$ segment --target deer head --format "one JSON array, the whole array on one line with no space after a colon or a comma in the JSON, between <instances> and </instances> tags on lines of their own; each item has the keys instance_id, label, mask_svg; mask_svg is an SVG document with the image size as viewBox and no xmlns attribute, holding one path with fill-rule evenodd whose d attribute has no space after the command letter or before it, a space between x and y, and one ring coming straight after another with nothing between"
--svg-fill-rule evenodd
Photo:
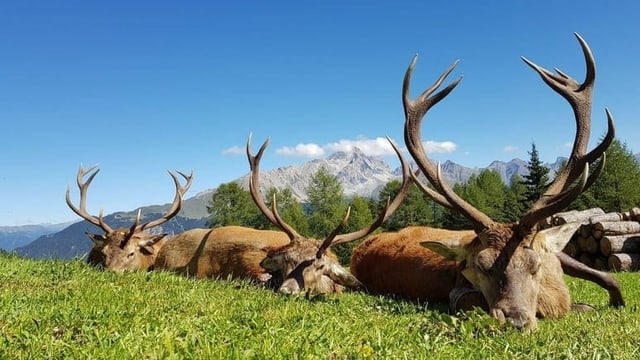
<instances>
[{"instance_id":1,"label":"deer head","mask_svg":"<svg viewBox=\"0 0 640 360\"><path fill-rule=\"evenodd\" d=\"M587 153L587 144L590 135L592 95L595 77L595 64L593 56L587 44L579 35L575 34L582 49L586 63L586 76L583 83L579 83L557 68L554 73L536 65L523 57L524 62L537 72L546 84L567 100L574 112L577 129L571 154L565 168L556 176L546 191L517 222L506 224L496 222L461 198L443 181L439 164L435 166L428 158L423 147L421 136L421 122L427 111L445 97L458 85L461 77L434 94L458 63L453 63L432 85L414 100L409 97L410 80L417 58L413 59L406 72L403 84L403 100L405 115L405 141L409 151L433 188L429 188L418 182L418 186L437 203L462 214L471 221L477 237L468 239L445 239L421 243L426 247L439 253L445 257L461 261L463 268L462 273L485 297L489 306L491 315L502 321L507 321L518 328L535 329L537 325L536 315L544 317L555 317L564 315L570 307L569 293L562 278L563 272L555 254L563 249L576 229L574 225L538 231L538 222L569 205L576 197L593 183L603 168L606 150L614 138L614 128L612 116L607 109L608 131L602 142L591 151ZM598 167L590 173L588 168L596 162Z\"/></svg>"},{"instance_id":2,"label":"deer head","mask_svg":"<svg viewBox=\"0 0 640 360\"><path fill-rule=\"evenodd\" d=\"M182 205L182 197L191 185L193 174L188 176L178 171L181 176L187 181L183 187L174 173L169 172L175 184L176 192L173 202L165 215L158 219L140 224L141 211L138 211L136 219L130 228L121 228L113 229L105 223L102 209L97 217L89 214L86 208L86 194L89 186L99 171L95 166L85 170L81 165L77 174L77 183L80 190L80 208L76 207L71 200L69 187L66 192L66 202L70 209L87 221L103 230L103 234L86 233L88 237L93 241L93 247L88 256L87 260L90 264L114 271L120 271L142 269L146 269L153 264L158 250L164 242L166 234L150 234L144 231L160 225L177 215ZM89 174L87 181L83 179Z\"/></svg>"},{"instance_id":3,"label":"deer head","mask_svg":"<svg viewBox=\"0 0 640 360\"><path fill-rule=\"evenodd\" d=\"M403 181L400 191L392 201L388 201L382 212L374 222L364 229L346 234L340 234L341 229L347 222L350 209L346 213L344 218L334 231L321 241L307 238L301 235L292 227L283 221L277 210L276 199L274 195L271 210L265 203L259 189L259 162L270 140L265 141L255 156L251 153L251 135L247 143L247 154L251 170L250 179L250 193L254 201L263 214L276 226L289 236L290 243L283 247L271 250L260 264L270 273L281 278L280 282L279 291L286 293L298 293L304 291L314 294L330 293L340 291L345 287L350 288L358 288L362 285L356 278L340 265L335 256L329 250L332 246L353 241L365 237L374 231L391 216L406 196L412 183L412 176L410 167L395 144L388 139L401 161L403 174Z\"/></svg>"}]
</instances>

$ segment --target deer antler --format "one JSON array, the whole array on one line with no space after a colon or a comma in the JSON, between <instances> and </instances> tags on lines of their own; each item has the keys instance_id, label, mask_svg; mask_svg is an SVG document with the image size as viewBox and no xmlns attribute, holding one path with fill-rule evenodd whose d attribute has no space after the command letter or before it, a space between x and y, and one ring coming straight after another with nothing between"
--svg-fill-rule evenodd
<instances>
[{"instance_id":1,"label":"deer antler","mask_svg":"<svg viewBox=\"0 0 640 360\"><path fill-rule=\"evenodd\" d=\"M545 83L568 101L574 113L576 124L576 133L570 157L565 167L555 178L546 191L522 218L519 222L526 227L533 227L540 220L566 207L578 196L596 180L602 170L605 160L605 151L613 141L615 135L615 131L612 114L605 108L608 124L607 133L601 142L590 152L586 152L590 134L593 86L595 82L595 61L592 53L586 41L578 34L574 33L583 51L586 64L586 74L584 82L580 84L575 80L555 67L555 74L535 64L522 56L523 61L538 73ZM600 157L597 169L587 177L589 165L594 163ZM581 181L570 190L569 189L576 180L582 177Z\"/></svg>"},{"instance_id":2,"label":"deer antler","mask_svg":"<svg viewBox=\"0 0 640 360\"><path fill-rule=\"evenodd\" d=\"M132 228L135 231L130 231L130 234L142 231L147 228L152 228L166 222L178 214L182 205L182 197L189 189L192 183L193 177L193 170L189 176L177 170L175 171L186 180L185 185L181 185L177 175L169 171L169 173L175 183L176 193L172 205L164 216L158 219L139 225L138 224L140 216L140 212L138 212L138 216Z\"/></svg>"},{"instance_id":3,"label":"deer antler","mask_svg":"<svg viewBox=\"0 0 640 360\"><path fill-rule=\"evenodd\" d=\"M85 170L81 164L77 174L77 184L80 190L80 208L76 207L72 202L70 196L70 187L67 187L66 196L66 202L70 209L82 218L91 223L101 228L107 234L114 231L104 222L103 216L103 212L101 209L98 218L88 213L86 209L86 194L89 186L99 171L96 164ZM86 182L83 182L84 177L88 174L90 174ZM91 173L94 169L96 170L92 173Z\"/></svg>"},{"instance_id":4,"label":"deer antler","mask_svg":"<svg viewBox=\"0 0 640 360\"><path fill-rule=\"evenodd\" d=\"M383 224L388 218L392 216L395 211L406 197L410 190L410 188L413 183L413 179L411 167L405 159L397 145L387 136L387 139L398 156L401 163L402 175L402 184L400 190L392 201L388 200L386 205L374 223L363 229L351 233L338 235L331 241L325 240L328 244L326 248L342 243L350 242L364 237L370 234Z\"/></svg>"},{"instance_id":5,"label":"deer antler","mask_svg":"<svg viewBox=\"0 0 640 360\"><path fill-rule=\"evenodd\" d=\"M611 113L606 109L608 124L607 134L598 146L587 154L586 149L590 134L592 98L592 94L595 78L595 63L591 51L586 43L579 35L575 34L582 48L585 57L587 72L584 82L580 84L557 68L554 73L536 65L524 57L522 59L539 74L548 85L567 100L574 111L577 128L572 152L566 166L556 177L542 196L519 221L522 229L527 230L535 226L538 221L560 210L568 205L597 179L604 166L605 160L605 151L614 139L615 131ZM456 66L457 61L447 69L430 88L426 90L415 100L411 100L409 96L410 79L417 59L417 55L412 61L405 75L403 86L403 101L405 112L405 141L409 151L418 165L435 189L431 190L415 179L420 189L439 204L461 213L472 222L476 231L491 227L494 222L487 216L462 199L443 181L439 163L436 167L428 158L422 144L421 133L421 122L427 111L451 92L462 78L459 78L437 93L432 95ZM599 159L597 166L589 176L589 166Z\"/></svg>"},{"instance_id":6,"label":"deer antler","mask_svg":"<svg viewBox=\"0 0 640 360\"><path fill-rule=\"evenodd\" d=\"M339 231L344 227L349 216L350 208L347 212L343 220L330 235L325 238L319 247L316 256L321 257L328 248L336 244L353 241L366 236L374 231L385 221L389 218L402 202L408 193L413 180L411 169L396 144L387 137L389 142L400 159L403 173L403 182L400 190L393 201L387 203L382 212L374 223L361 230L346 234L338 235ZM272 203L272 210L265 204L259 190L259 162L265 149L268 145L270 138L265 141L254 157L251 151L251 135L249 135L247 146L247 154L251 171L249 182L250 193L254 201L263 214L275 225L284 231L293 242L302 237L289 225L278 215L275 194Z\"/></svg>"},{"instance_id":7,"label":"deer antler","mask_svg":"<svg viewBox=\"0 0 640 360\"><path fill-rule=\"evenodd\" d=\"M493 220L457 195L442 178L439 163L436 167L427 156L421 138L421 128L422 120L429 109L443 99L458 85L462 78L460 77L438 92L433 94L440 86L457 65L458 61L454 62L449 68L445 70L433 84L414 100L411 99L409 93L411 76L417 61L417 54L406 71L403 83L403 101L405 116L405 126L404 130L405 142L409 151L421 170L435 189L435 193L424 186L418 185L424 193L440 204L460 212L471 221L478 232L493 225Z\"/></svg>"},{"instance_id":8,"label":"deer antler","mask_svg":"<svg viewBox=\"0 0 640 360\"><path fill-rule=\"evenodd\" d=\"M294 228L287 224L277 215L277 211L272 212L265 203L259 189L259 163L264 152L270 141L270 138L267 138L260 148L255 156L252 154L251 147L251 135L250 133L246 146L246 151L250 167L249 187L252 198L259 209L269 220L273 224L279 227L284 232L287 234L291 241L296 241L301 237Z\"/></svg>"},{"instance_id":9,"label":"deer antler","mask_svg":"<svg viewBox=\"0 0 640 360\"><path fill-rule=\"evenodd\" d=\"M99 171L95 165L85 170L81 164L77 176L77 183L80 190L80 208L76 207L72 202L70 196L70 188L68 187L66 193L66 202L70 209L78 215L89 222L99 227L107 234L112 233L113 229L104 222L103 213L101 209L98 217L89 214L86 208L86 196L88 188ZM176 194L173 202L170 208L164 216L158 219L141 224L139 224L141 213L139 209L136 219L131 227L127 237L123 244L135 233L143 231L144 229L154 227L164 223L176 215L180 211L182 203L182 197L190 187L193 179L193 172L188 176L179 171L175 171L179 174L187 181L183 187L174 173L169 172L176 186ZM86 182L82 181L87 174L90 174Z\"/></svg>"}]
</instances>

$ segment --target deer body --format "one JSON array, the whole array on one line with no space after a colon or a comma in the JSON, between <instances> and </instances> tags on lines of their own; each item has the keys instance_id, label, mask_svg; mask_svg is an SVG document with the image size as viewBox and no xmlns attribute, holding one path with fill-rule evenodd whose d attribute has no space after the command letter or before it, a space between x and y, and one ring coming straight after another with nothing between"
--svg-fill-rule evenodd
<instances>
[{"instance_id":1,"label":"deer body","mask_svg":"<svg viewBox=\"0 0 640 360\"><path fill-rule=\"evenodd\" d=\"M440 229L428 227L409 227L396 232L388 232L370 236L353 250L350 270L363 284L366 289L372 293L393 295L405 298L430 302L447 303L452 300L452 290L470 285L460 277L469 276L468 280L473 284L481 284L482 280L477 277L473 271L465 271L466 266L456 260L450 259L423 246L425 242L436 243L440 241L457 241L468 246L478 246L473 242L478 240L474 231L460 231ZM562 278L563 272L560 262L550 249L537 249L541 253L540 266L537 270L540 286L534 301L535 313L528 316L555 318L563 316L571 309L570 293ZM566 236L574 230L575 226L568 226L562 231L556 229L541 233L537 244L542 244L547 241L542 237L559 235ZM526 289L510 289L511 292L520 293ZM481 307L487 306L481 302L474 305ZM452 310L456 311L455 304L449 304ZM520 262L512 267L524 267ZM526 285L513 282L511 286ZM508 299L510 303L516 299ZM504 278L509 283L508 276ZM488 282L485 287L491 287Z\"/></svg>"},{"instance_id":2,"label":"deer body","mask_svg":"<svg viewBox=\"0 0 640 360\"><path fill-rule=\"evenodd\" d=\"M454 192L450 185L443 180L440 165L431 161L426 153L422 136L422 122L429 109L448 96L461 81L461 77L438 90L457 65L457 61L444 71L434 83L414 99L408 94L417 56L413 59L405 73L402 89L402 97L405 117L404 134L407 149L432 187L427 186L415 178L417 186L435 202L466 217L473 226L475 237L415 238L425 247L438 253L448 259L460 262L461 273L483 296L490 314L502 322L508 322L518 329L534 330L537 326L537 314L549 317L560 317L570 309L569 297L563 278L563 267L575 276L593 280L609 288L611 305L624 305L617 282L612 277L603 275L559 254L569 240L570 227L540 232L538 224L547 217L565 208L596 180L604 167L606 150L614 139L615 131L612 115L606 110L608 126L606 134L594 149L586 151L590 134L592 96L595 80L595 61L588 45L579 35L575 34L585 58L586 74L584 81L579 83L557 68L552 72L522 58L542 79L549 87L567 100L574 113L576 129L572 150L565 167L559 171L540 198L514 223L502 223L495 221Z\"/></svg>"},{"instance_id":3,"label":"deer body","mask_svg":"<svg viewBox=\"0 0 640 360\"><path fill-rule=\"evenodd\" d=\"M86 208L86 198L88 189L99 170L94 166L88 169L84 169L80 165L76 180L80 193L79 207L73 204L68 187L66 194L66 202L70 209L85 220L103 230L102 234L87 233L88 237L93 241L93 246L87 257L87 262L91 265L118 272L134 269L145 269L151 266L155 261L157 250L165 243L167 234L151 234L145 231L168 221L179 213L182 205L182 197L190 187L193 179L193 174L188 176L182 173L178 172L187 182L181 186L176 174L169 172L175 184L176 193L173 201L166 214L159 218L140 224L141 213L139 210L135 220L130 228L121 228L113 229L104 221L102 209L97 217L90 214ZM88 175L86 181L83 179Z\"/></svg>"},{"instance_id":4,"label":"deer body","mask_svg":"<svg viewBox=\"0 0 640 360\"><path fill-rule=\"evenodd\" d=\"M409 227L396 232L384 232L369 237L352 250L350 270L355 277L362 282L365 288L370 292L378 294L390 294L414 300L421 300L443 302L447 302L459 275L458 262L450 260L420 245L421 239L430 238L434 239L448 235L456 231L424 227ZM467 236L475 236L474 231L466 231Z\"/></svg>"},{"instance_id":5,"label":"deer body","mask_svg":"<svg viewBox=\"0 0 640 360\"><path fill-rule=\"evenodd\" d=\"M226 226L213 229L194 229L183 232L165 243L159 250L153 268L169 270L183 275L201 278L245 278L265 284L271 280L271 276L260 264L269 252L284 246L289 243L289 238L282 231L260 230L237 226Z\"/></svg>"}]
</instances>

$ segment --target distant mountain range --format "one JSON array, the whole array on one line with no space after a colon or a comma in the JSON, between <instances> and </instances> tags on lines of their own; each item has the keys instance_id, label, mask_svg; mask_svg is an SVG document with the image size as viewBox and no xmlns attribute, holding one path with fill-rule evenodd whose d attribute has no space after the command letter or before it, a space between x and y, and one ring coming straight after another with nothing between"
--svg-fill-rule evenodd
<instances>
[{"instance_id":1,"label":"distant mountain range","mask_svg":"<svg viewBox=\"0 0 640 360\"><path fill-rule=\"evenodd\" d=\"M383 158L367 156L360 150L356 148L351 152L337 152L324 159L313 160L300 165L288 166L261 172L261 184L263 189L274 187L281 189L288 187L299 201L304 202L306 198L306 190L312 176L322 167L337 177L347 197L358 195L366 197L377 197L378 193L389 181L400 178L401 173L400 169L391 169ZM83 257L91 247L91 241L86 237L85 232L99 232L99 228L79 219L77 223L45 226L33 225L14 227L0 227L0 248L14 251L22 256L33 258L55 258L70 259L76 257ZM180 215L152 231L159 233L164 232L171 235L193 228L205 226L207 215L206 207L215 189L209 189L185 200ZM486 168L497 171L507 185L514 174L522 176L528 173L525 160L514 159L508 162L494 161ZM441 165L444 178L451 183L464 182L484 169L465 167L447 160ZM111 227L129 227L138 210L127 212L120 212L108 215L104 218ZM160 217L168 208L169 204L142 207L143 220ZM562 162L563 158L559 158L552 164L546 164L552 175ZM233 181L248 189L248 174ZM640 153L635 155L640 162Z\"/></svg>"},{"instance_id":2,"label":"distant mountain range","mask_svg":"<svg viewBox=\"0 0 640 360\"><path fill-rule=\"evenodd\" d=\"M39 237L44 235L54 233L63 229L72 224L74 222L66 222L68 223L52 224L26 225L22 226L0 226L0 249L8 250L9 251L27 244Z\"/></svg>"}]
</instances>

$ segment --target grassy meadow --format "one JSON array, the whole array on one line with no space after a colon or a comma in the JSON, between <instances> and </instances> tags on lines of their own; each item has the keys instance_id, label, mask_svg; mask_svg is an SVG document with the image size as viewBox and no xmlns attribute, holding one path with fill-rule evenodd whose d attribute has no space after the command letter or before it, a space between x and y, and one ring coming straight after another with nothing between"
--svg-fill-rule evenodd
<instances>
[{"instance_id":1,"label":"grassy meadow","mask_svg":"<svg viewBox=\"0 0 640 360\"><path fill-rule=\"evenodd\" d=\"M621 310L606 307L607 293L589 282L567 278L575 301L596 305L596 312L574 313L560 320L540 320L537 332L529 334L498 325L493 319L479 311L451 316L443 312L441 306L415 303L361 293L349 293L311 299L283 296L241 281L214 281L189 279L166 273L139 273L117 274L95 270L78 260L69 262L28 260L5 254L0 259L0 359L426 359L640 359L640 313L638 309L640 294L640 274L628 273L614 274L622 284L627 306Z\"/></svg>"}]
</instances>

